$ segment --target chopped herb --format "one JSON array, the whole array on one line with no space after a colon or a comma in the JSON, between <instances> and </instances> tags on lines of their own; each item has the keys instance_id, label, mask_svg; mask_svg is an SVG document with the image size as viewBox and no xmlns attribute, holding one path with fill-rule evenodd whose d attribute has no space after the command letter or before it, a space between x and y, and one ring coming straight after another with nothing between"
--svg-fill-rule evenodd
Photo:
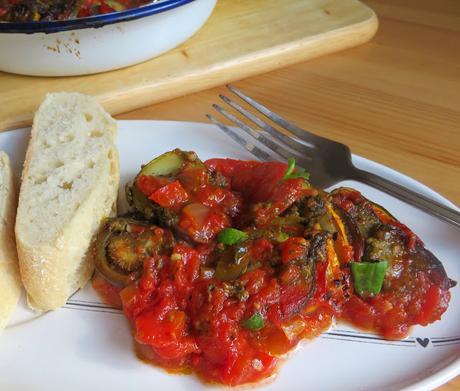
<instances>
[{"instance_id":1,"label":"chopped herb","mask_svg":"<svg viewBox=\"0 0 460 391\"><path fill-rule=\"evenodd\" d=\"M239 243L242 241L246 240L248 238L248 234L244 232L234 228L224 228L224 229L220 231L217 238L218 242L228 245L231 245Z\"/></svg>"},{"instance_id":2,"label":"chopped herb","mask_svg":"<svg viewBox=\"0 0 460 391\"><path fill-rule=\"evenodd\" d=\"M291 175L295 168L295 160L293 157L289 157L288 160L288 166L285 174L284 175L283 179L289 179L287 178Z\"/></svg>"},{"instance_id":3,"label":"chopped herb","mask_svg":"<svg viewBox=\"0 0 460 391\"><path fill-rule=\"evenodd\" d=\"M262 316L259 312L255 312L252 316L243 322L243 326L248 329L257 331L258 330L262 329L264 326L264 320Z\"/></svg>"},{"instance_id":4,"label":"chopped herb","mask_svg":"<svg viewBox=\"0 0 460 391\"><path fill-rule=\"evenodd\" d=\"M307 180L309 179L309 173L307 172L303 169L297 169L295 172L295 160L293 157L289 157L291 158L288 158L288 166L286 172L283 177L284 180L289 179L294 179L301 178Z\"/></svg>"},{"instance_id":5,"label":"chopped herb","mask_svg":"<svg viewBox=\"0 0 460 391\"><path fill-rule=\"evenodd\" d=\"M388 261L381 261L376 263L366 262L352 262L351 265L354 287L355 290L360 296L365 297L374 296L378 294L382 288L385 274L388 267Z\"/></svg>"}]
</instances>

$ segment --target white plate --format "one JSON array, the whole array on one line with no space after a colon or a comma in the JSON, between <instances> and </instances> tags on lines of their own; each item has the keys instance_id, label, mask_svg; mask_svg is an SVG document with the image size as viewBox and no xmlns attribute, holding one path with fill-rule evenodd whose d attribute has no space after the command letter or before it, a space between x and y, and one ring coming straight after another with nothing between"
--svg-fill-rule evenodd
<instances>
[{"instance_id":1,"label":"white plate","mask_svg":"<svg viewBox=\"0 0 460 391\"><path fill-rule=\"evenodd\" d=\"M103 304L89 286L72 297L62 309L38 317L21 305L7 328L0 337L0 390L7 390L128 390L196 390L204 387L195 376L171 375L160 369L142 362L134 355L131 333L127 322L121 313ZM260 387L265 390L390 390L400 389L421 390L433 389L460 373L460 309L458 286L452 290L452 299L448 310L440 321L427 327L413 327L410 337L403 341L393 342L340 325L298 349L281 367L276 378ZM252 158L244 150L210 125L178 122L136 121L121 121L118 143L121 161L121 185L136 174L141 164L174 147L197 151L202 159L217 157ZM450 277L460 282L460 244L458 231L387 195L360 184L349 182L371 199L386 207L416 232L442 261ZM0 134L0 149L6 150L12 158L15 171L19 176L29 131L22 130ZM421 184L392 170L362 158L354 156L354 162L361 167L392 179L443 202L447 201Z\"/></svg>"}]
</instances>

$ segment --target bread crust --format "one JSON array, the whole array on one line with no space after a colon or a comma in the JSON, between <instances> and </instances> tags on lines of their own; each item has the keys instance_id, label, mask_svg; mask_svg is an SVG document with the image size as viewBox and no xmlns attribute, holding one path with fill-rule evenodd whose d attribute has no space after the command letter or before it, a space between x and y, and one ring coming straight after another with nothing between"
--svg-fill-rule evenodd
<instances>
[{"instance_id":1,"label":"bread crust","mask_svg":"<svg viewBox=\"0 0 460 391\"><path fill-rule=\"evenodd\" d=\"M91 276L94 267L87 251L103 217L110 216L116 202L119 183L119 169L118 154L114 141L116 133L116 123L94 99L77 93L48 94L35 116L23 170L16 225L16 237L21 277L27 292L29 306L36 310L51 310L61 307L76 290L84 286Z\"/></svg>"},{"instance_id":2,"label":"bread crust","mask_svg":"<svg viewBox=\"0 0 460 391\"><path fill-rule=\"evenodd\" d=\"M13 177L8 156L5 152L0 151L0 330L5 327L11 314L15 309L21 293L21 283L19 274L18 261L14 236L14 228L17 202L14 188Z\"/></svg>"}]
</instances>

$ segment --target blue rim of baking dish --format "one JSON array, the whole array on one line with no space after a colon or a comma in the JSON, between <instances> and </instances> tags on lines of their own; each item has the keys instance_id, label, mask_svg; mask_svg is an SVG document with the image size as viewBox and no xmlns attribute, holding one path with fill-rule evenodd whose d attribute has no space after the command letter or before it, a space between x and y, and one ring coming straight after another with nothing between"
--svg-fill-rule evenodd
<instances>
[{"instance_id":1,"label":"blue rim of baking dish","mask_svg":"<svg viewBox=\"0 0 460 391\"><path fill-rule=\"evenodd\" d=\"M88 28L99 28L111 24L137 19L164 12L192 2L197 0L164 0L159 2L148 4L135 8L122 11L82 18L73 19L61 21L46 21L19 23L9 22L0 22L0 33L22 33L26 34L39 33L54 33L62 31L74 30Z\"/></svg>"}]
</instances>

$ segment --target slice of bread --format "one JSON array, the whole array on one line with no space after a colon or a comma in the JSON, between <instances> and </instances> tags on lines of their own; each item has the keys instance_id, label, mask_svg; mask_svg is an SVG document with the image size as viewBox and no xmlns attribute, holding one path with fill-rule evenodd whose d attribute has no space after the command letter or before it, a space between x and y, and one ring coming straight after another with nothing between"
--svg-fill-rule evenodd
<instances>
[{"instance_id":1,"label":"slice of bread","mask_svg":"<svg viewBox=\"0 0 460 391\"><path fill-rule=\"evenodd\" d=\"M28 305L37 310L53 310L65 304L69 296L88 281L93 271L93 266L88 251L93 235L97 230L102 219L114 212L119 182L119 170L118 153L115 145L116 123L93 98L77 93L54 93L48 95L35 115L22 175L16 223L16 238L21 276L28 295Z\"/></svg>"},{"instance_id":2,"label":"slice of bread","mask_svg":"<svg viewBox=\"0 0 460 391\"><path fill-rule=\"evenodd\" d=\"M0 330L5 327L11 314L15 308L21 293L21 286L16 248L14 236L14 225L16 213L16 200L12 174L9 159L6 153L0 150Z\"/></svg>"}]
</instances>

